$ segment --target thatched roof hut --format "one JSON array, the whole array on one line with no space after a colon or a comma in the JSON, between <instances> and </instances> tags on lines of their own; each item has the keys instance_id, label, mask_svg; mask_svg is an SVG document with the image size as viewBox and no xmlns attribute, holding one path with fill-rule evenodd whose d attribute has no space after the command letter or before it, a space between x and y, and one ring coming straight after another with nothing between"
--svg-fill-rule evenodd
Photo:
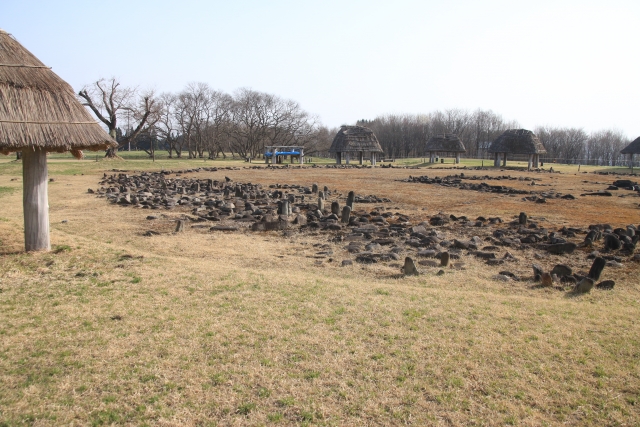
<instances>
[{"instance_id":1,"label":"thatched roof hut","mask_svg":"<svg viewBox=\"0 0 640 427\"><path fill-rule=\"evenodd\" d=\"M77 157L81 157L83 149L93 150L106 149L117 144L94 120L76 98L72 88L6 32L0 29L0 154L22 151L23 173L23 190L25 246L27 250L50 250L48 212L47 167L46 152L71 152Z\"/></svg>"},{"instance_id":2,"label":"thatched roof hut","mask_svg":"<svg viewBox=\"0 0 640 427\"><path fill-rule=\"evenodd\" d=\"M489 153L529 154L545 154L547 151L539 139L532 131L524 129L509 129L494 140L488 150Z\"/></svg>"},{"instance_id":3,"label":"thatched roof hut","mask_svg":"<svg viewBox=\"0 0 640 427\"><path fill-rule=\"evenodd\" d=\"M114 141L91 116L84 106L77 100L71 86L59 77L9 34L0 29L0 153L5 154L26 149L43 149L47 151L64 152L70 151L77 156L81 155L80 150L101 150L114 146Z\"/></svg>"},{"instance_id":4,"label":"thatched roof hut","mask_svg":"<svg viewBox=\"0 0 640 427\"><path fill-rule=\"evenodd\" d=\"M532 131L524 129L509 129L493 141L488 150L489 153L495 153L494 165L499 167L499 155L503 153L503 166L506 166L507 154L529 155L529 168L534 167L538 168L539 154L546 154L546 149L540 140Z\"/></svg>"},{"instance_id":5,"label":"thatched roof hut","mask_svg":"<svg viewBox=\"0 0 640 427\"><path fill-rule=\"evenodd\" d=\"M432 136L427 142L425 149L428 152L441 152L458 153L462 153L466 152L464 145L457 135L449 133L445 133Z\"/></svg>"},{"instance_id":6,"label":"thatched roof hut","mask_svg":"<svg viewBox=\"0 0 640 427\"><path fill-rule=\"evenodd\" d=\"M629 155L630 163L630 167L633 174L633 168L634 154L640 154L640 137L638 137L626 147L622 150L621 149L621 154L627 154Z\"/></svg>"},{"instance_id":7,"label":"thatched roof hut","mask_svg":"<svg viewBox=\"0 0 640 427\"><path fill-rule=\"evenodd\" d=\"M375 159L376 153L382 153L383 151L375 135L371 129L361 126L349 126L343 125L334 138L331 146L328 152L336 154L336 163L340 164L344 152L346 163L349 163L349 153L358 153L361 165L363 161L363 156L365 152L371 153L372 164L375 165Z\"/></svg>"},{"instance_id":8,"label":"thatched roof hut","mask_svg":"<svg viewBox=\"0 0 640 427\"><path fill-rule=\"evenodd\" d=\"M621 151L622 154L629 154L631 155L636 154L640 154L640 137L639 137L622 150Z\"/></svg>"},{"instance_id":9,"label":"thatched roof hut","mask_svg":"<svg viewBox=\"0 0 640 427\"><path fill-rule=\"evenodd\" d=\"M440 156L444 153L454 153L456 158L455 163L460 163L460 154L467 152L462 142L456 134L448 133L443 134L438 134L431 137L427 142L424 150L429 153L430 161L433 163L436 157Z\"/></svg>"}]
</instances>

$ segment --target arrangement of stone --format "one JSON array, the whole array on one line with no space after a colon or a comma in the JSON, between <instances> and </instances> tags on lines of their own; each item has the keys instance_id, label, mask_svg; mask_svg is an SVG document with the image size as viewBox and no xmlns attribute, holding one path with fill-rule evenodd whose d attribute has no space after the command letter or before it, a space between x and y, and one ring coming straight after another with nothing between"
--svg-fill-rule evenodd
<instances>
[{"instance_id":1,"label":"arrangement of stone","mask_svg":"<svg viewBox=\"0 0 640 427\"><path fill-rule=\"evenodd\" d=\"M98 191L88 190L116 204L154 210L178 210L191 213L176 223L176 233L184 230L186 221L199 223L213 231L272 231L281 230L317 231L329 234L329 240L335 243L346 243L344 249L353 256L354 260L344 260L342 265L400 261L403 254L411 253L419 262L408 256L400 270L405 275L420 274L417 265L444 268L464 268L464 263L458 262L465 257L474 257L494 266L518 261L513 252L531 250L542 256L562 256L565 261L581 254L596 259L589 273L574 273L566 262L546 272L535 263L533 279L551 287L554 282L571 285L580 291L587 292L599 278L604 266L618 267L625 257L633 257L640 235L635 225L614 229L608 224L595 224L585 228L563 228L552 231L539 225L540 217L533 221L524 212L508 223L497 217L478 217L474 219L440 213L430 216L428 220L415 223L407 216L384 206L375 206L372 210L356 209L356 203L390 203L389 199L372 196L358 196L352 191L345 197L325 187L296 185L274 184L264 187L260 184L238 183L227 177L223 180L189 178L166 171L133 175L121 173L104 176ZM496 277L501 280L520 280L515 274L503 269ZM606 281L594 286L601 289L613 289L613 282ZM157 219L158 215L148 215L147 220ZM332 255L327 250L318 256ZM158 233L149 231L145 235L150 236ZM601 253L594 249L599 245Z\"/></svg>"},{"instance_id":2,"label":"arrangement of stone","mask_svg":"<svg viewBox=\"0 0 640 427\"><path fill-rule=\"evenodd\" d=\"M409 182L429 184L481 192L505 194L526 195L523 200L533 201L539 203L544 203L548 199L558 198L563 199L576 199L572 194L564 194L550 190L546 191L522 190L513 188L503 185L491 185L485 182L476 183L464 182L465 180L472 181L486 181L490 180L499 181L529 181L531 186L541 186L535 182L541 179L526 177L496 176L467 176L463 173L442 177L436 177L430 178L427 176L410 177L402 182Z\"/></svg>"}]
</instances>

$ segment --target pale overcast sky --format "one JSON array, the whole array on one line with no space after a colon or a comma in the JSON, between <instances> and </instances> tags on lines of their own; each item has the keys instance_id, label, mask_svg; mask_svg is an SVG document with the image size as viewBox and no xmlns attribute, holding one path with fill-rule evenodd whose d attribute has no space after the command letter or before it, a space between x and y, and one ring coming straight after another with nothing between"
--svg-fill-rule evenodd
<instances>
[{"instance_id":1,"label":"pale overcast sky","mask_svg":"<svg viewBox=\"0 0 640 427\"><path fill-rule=\"evenodd\" d=\"M238 88L247 87L298 101L305 110L317 115L329 127L389 113L424 113L447 108L490 109L531 129L538 125L581 127L588 131L615 127L634 139L640 135L640 0L438 1L274 0L270 1L164 0L56 1L4 0L0 1L0 25L77 90L98 78L116 76L128 85L178 92L189 82L207 82L212 88L231 93Z\"/></svg>"}]
</instances>

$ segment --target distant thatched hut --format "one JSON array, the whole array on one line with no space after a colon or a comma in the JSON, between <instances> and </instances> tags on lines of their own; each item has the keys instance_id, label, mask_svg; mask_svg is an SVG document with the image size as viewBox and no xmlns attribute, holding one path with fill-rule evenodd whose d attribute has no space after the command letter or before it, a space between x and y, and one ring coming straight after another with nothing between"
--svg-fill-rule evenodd
<instances>
[{"instance_id":1,"label":"distant thatched hut","mask_svg":"<svg viewBox=\"0 0 640 427\"><path fill-rule=\"evenodd\" d=\"M630 166L633 171L633 158L634 154L640 154L640 137L639 137L636 139L621 151L621 154L629 154L630 158Z\"/></svg>"},{"instance_id":2,"label":"distant thatched hut","mask_svg":"<svg viewBox=\"0 0 640 427\"><path fill-rule=\"evenodd\" d=\"M457 135L449 133L445 133L432 136L427 143L425 149L429 154L430 162L433 163L437 157L445 153L451 153L455 154L455 162L456 164L460 163L460 154L467 152L462 142Z\"/></svg>"},{"instance_id":3,"label":"distant thatched hut","mask_svg":"<svg viewBox=\"0 0 640 427\"><path fill-rule=\"evenodd\" d=\"M539 154L546 154L546 150L539 138L531 131L524 129L509 129L502 134L495 140L492 143L488 150L489 153L495 153L494 166L500 166L500 154L503 154L503 166L506 166L507 154L528 155L528 168L535 167L536 169L539 165Z\"/></svg>"},{"instance_id":4,"label":"distant thatched hut","mask_svg":"<svg viewBox=\"0 0 640 427\"><path fill-rule=\"evenodd\" d=\"M96 122L81 103L77 101L73 89L5 31L0 30L0 153L22 152L23 172L23 190L25 250L50 250L49 235L47 173L47 152L70 152L75 156L81 158L83 149L98 150L116 146L115 142Z\"/></svg>"},{"instance_id":5,"label":"distant thatched hut","mask_svg":"<svg viewBox=\"0 0 640 427\"><path fill-rule=\"evenodd\" d=\"M349 126L343 125L334 138L331 146L329 152L336 154L336 163L341 164L343 156L346 164L349 164L351 154L358 154L359 163L363 164L364 153L371 153L371 164L376 165L376 154L384 152L383 151L375 135L371 129L361 126Z\"/></svg>"}]
</instances>

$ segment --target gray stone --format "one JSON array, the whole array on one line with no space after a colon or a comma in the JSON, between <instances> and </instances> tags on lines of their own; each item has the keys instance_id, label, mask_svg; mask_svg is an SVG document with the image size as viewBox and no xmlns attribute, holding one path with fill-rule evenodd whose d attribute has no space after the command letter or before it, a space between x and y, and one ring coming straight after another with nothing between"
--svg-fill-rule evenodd
<instances>
[{"instance_id":1,"label":"gray stone","mask_svg":"<svg viewBox=\"0 0 640 427\"><path fill-rule=\"evenodd\" d=\"M606 264L606 260L601 257L596 257L593 262L589 272L588 277L595 281L599 280L602 272Z\"/></svg>"},{"instance_id":2,"label":"gray stone","mask_svg":"<svg viewBox=\"0 0 640 427\"><path fill-rule=\"evenodd\" d=\"M450 256L449 252L443 252L440 257L440 265L443 267L448 267L449 265L450 260Z\"/></svg>"},{"instance_id":3,"label":"gray stone","mask_svg":"<svg viewBox=\"0 0 640 427\"><path fill-rule=\"evenodd\" d=\"M590 292L594 285L594 281L592 279L588 278L583 278L577 285L575 289L577 293L586 293Z\"/></svg>"},{"instance_id":4,"label":"gray stone","mask_svg":"<svg viewBox=\"0 0 640 427\"><path fill-rule=\"evenodd\" d=\"M617 268L622 268L623 266L623 264L618 262L614 260L608 260L610 261L606 261L606 265L610 267Z\"/></svg>"},{"instance_id":5,"label":"gray stone","mask_svg":"<svg viewBox=\"0 0 640 427\"><path fill-rule=\"evenodd\" d=\"M293 224L300 225L306 225L307 223L307 218L305 215L299 214L294 218L293 223Z\"/></svg>"},{"instance_id":6,"label":"gray stone","mask_svg":"<svg viewBox=\"0 0 640 427\"><path fill-rule=\"evenodd\" d=\"M595 286L597 289L604 290L609 290L613 289L615 285L615 281L611 280L606 280L599 283Z\"/></svg>"},{"instance_id":7,"label":"gray stone","mask_svg":"<svg viewBox=\"0 0 640 427\"><path fill-rule=\"evenodd\" d=\"M620 240L617 235L613 234L606 234L604 243L606 251L607 250L619 250L622 246L622 244Z\"/></svg>"},{"instance_id":8,"label":"gray stone","mask_svg":"<svg viewBox=\"0 0 640 427\"><path fill-rule=\"evenodd\" d=\"M437 253L437 251L428 249L423 249L425 250L421 250L418 252L418 256L430 258L432 258L436 257Z\"/></svg>"},{"instance_id":9,"label":"gray stone","mask_svg":"<svg viewBox=\"0 0 640 427\"><path fill-rule=\"evenodd\" d=\"M239 228L235 226L229 225L218 225L216 226L212 227L211 226L210 231L237 231Z\"/></svg>"},{"instance_id":10,"label":"gray stone","mask_svg":"<svg viewBox=\"0 0 640 427\"><path fill-rule=\"evenodd\" d=\"M338 201L333 201L331 205L331 212L336 215L339 215L340 213L340 206Z\"/></svg>"},{"instance_id":11,"label":"gray stone","mask_svg":"<svg viewBox=\"0 0 640 427\"><path fill-rule=\"evenodd\" d=\"M550 273L543 273L541 276L541 282L542 286L547 287L551 287L553 283L553 281L552 277Z\"/></svg>"},{"instance_id":12,"label":"gray stone","mask_svg":"<svg viewBox=\"0 0 640 427\"><path fill-rule=\"evenodd\" d=\"M496 257L495 253L491 252L475 251L473 254L477 257L481 258L482 259L495 259Z\"/></svg>"},{"instance_id":13,"label":"gray stone","mask_svg":"<svg viewBox=\"0 0 640 427\"><path fill-rule=\"evenodd\" d=\"M346 205L351 208L352 211L355 199L355 193L352 191L351 190L348 194Z\"/></svg>"},{"instance_id":14,"label":"gray stone","mask_svg":"<svg viewBox=\"0 0 640 427\"><path fill-rule=\"evenodd\" d=\"M275 231L287 229L289 226L289 222L279 221L268 221L264 222L257 222L253 223L251 227L252 231Z\"/></svg>"},{"instance_id":15,"label":"gray stone","mask_svg":"<svg viewBox=\"0 0 640 427\"><path fill-rule=\"evenodd\" d=\"M558 264L552 269L551 274L554 275L554 274L558 276L559 277L565 276L569 276L573 273L571 268L566 265L562 264Z\"/></svg>"},{"instance_id":16,"label":"gray stone","mask_svg":"<svg viewBox=\"0 0 640 427\"><path fill-rule=\"evenodd\" d=\"M290 212L289 211L289 201L287 200L283 200L278 203L278 214L288 216Z\"/></svg>"},{"instance_id":17,"label":"gray stone","mask_svg":"<svg viewBox=\"0 0 640 427\"><path fill-rule=\"evenodd\" d=\"M534 264L532 265L533 269L533 280L537 281L536 282L541 279L543 274L544 274L544 270L542 268L539 264Z\"/></svg>"},{"instance_id":18,"label":"gray stone","mask_svg":"<svg viewBox=\"0 0 640 427\"><path fill-rule=\"evenodd\" d=\"M528 224L527 223L527 214L523 212L522 211L519 215L519 224L524 225Z\"/></svg>"},{"instance_id":19,"label":"gray stone","mask_svg":"<svg viewBox=\"0 0 640 427\"><path fill-rule=\"evenodd\" d=\"M176 232L183 232L185 228L185 221L183 220L178 220L176 223L175 233Z\"/></svg>"},{"instance_id":20,"label":"gray stone","mask_svg":"<svg viewBox=\"0 0 640 427\"><path fill-rule=\"evenodd\" d=\"M569 242L567 243L562 243L545 245L539 246L543 249L550 253L555 254L571 254L576 249L577 245L574 243Z\"/></svg>"},{"instance_id":21,"label":"gray stone","mask_svg":"<svg viewBox=\"0 0 640 427\"><path fill-rule=\"evenodd\" d=\"M365 248L368 251L374 251L381 250L382 248L382 246L380 244L376 243L370 243L366 245Z\"/></svg>"},{"instance_id":22,"label":"gray stone","mask_svg":"<svg viewBox=\"0 0 640 427\"><path fill-rule=\"evenodd\" d=\"M419 275L419 273L412 258L406 256L404 265L402 269L402 273L405 275Z\"/></svg>"},{"instance_id":23,"label":"gray stone","mask_svg":"<svg viewBox=\"0 0 640 427\"><path fill-rule=\"evenodd\" d=\"M344 206L342 210L341 222L344 223L348 224L350 220L351 209L353 209L348 205L346 206Z\"/></svg>"},{"instance_id":24,"label":"gray stone","mask_svg":"<svg viewBox=\"0 0 640 427\"><path fill-rule=\"evenodd\" d=\"M351 260L343 260L342 262L342 266L348 266L353 265L353 261ZM316 193L317 191L317 185L316 187Z\"/></svg>"}]
</instances>

